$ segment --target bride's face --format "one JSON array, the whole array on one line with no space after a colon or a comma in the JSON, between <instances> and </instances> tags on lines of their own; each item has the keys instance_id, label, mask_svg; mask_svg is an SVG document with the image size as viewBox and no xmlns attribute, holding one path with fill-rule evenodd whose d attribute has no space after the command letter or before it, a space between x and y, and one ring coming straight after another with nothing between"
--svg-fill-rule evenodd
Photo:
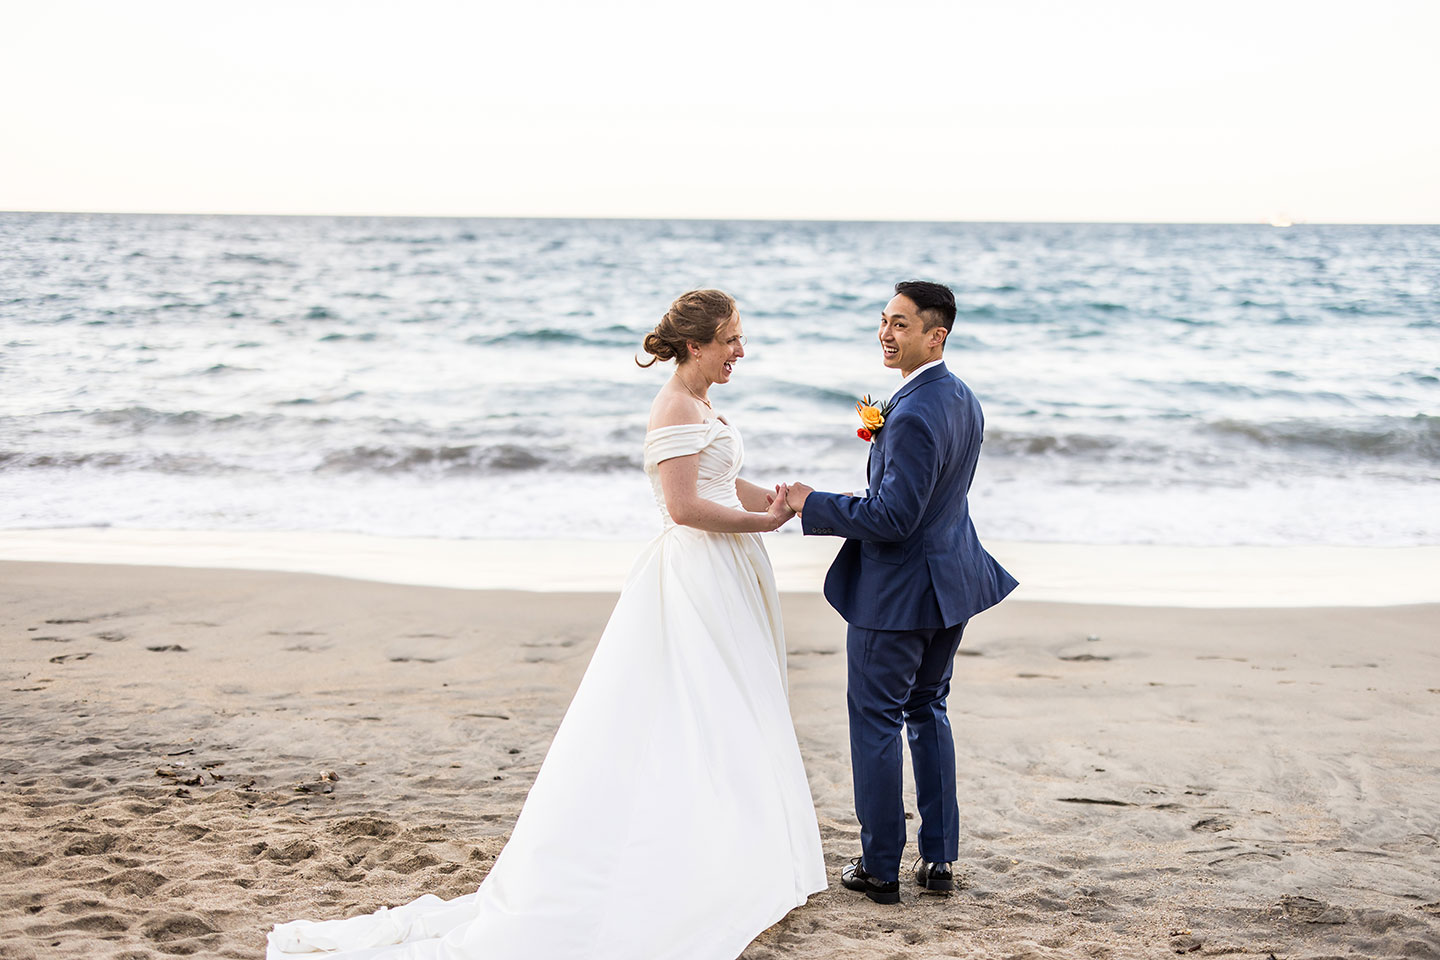
<instances>
[{"instance_id":1,"label":"bride's face","mask_svg":"<svg viewBox=\"0 0 1440 960\"><path fill-rule=\"evenodd\" d=\"M714 340L697 347L698 355L693 355L692 362L696 363L711 383L727 383L737 360L745 355L744 345L745 341L738 311L718 329Z\"/></svg>"}]
</instances>

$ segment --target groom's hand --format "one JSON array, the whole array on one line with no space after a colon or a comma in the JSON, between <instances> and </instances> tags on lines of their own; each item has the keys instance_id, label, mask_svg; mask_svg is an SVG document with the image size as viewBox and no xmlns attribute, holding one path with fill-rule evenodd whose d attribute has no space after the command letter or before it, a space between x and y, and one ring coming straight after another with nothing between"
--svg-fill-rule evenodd
<instances>
[{"instance_id":1,"label":"groom's hand","mask_svg":"<svg viewBox=\"0 0 1440 960\"><path fill-rule=\"evenodd\" d=\"M798 482L789 485L787 493L787 501L791 509L795 511L797 515L802 513L805 501L809 494L813 492L813 488Z\"/></svg>"},{"instance_id":2,"label":"groom's hand","mask_svg":"<svg viewBox=\"0 0 1440 960\"><path fill-rule=\"evenodd\" d=\"M769 529L774 530L782 526L797 514L789 507L785 485L778 485L776 495L767 495L768 508L766 512L770 519L771 525Z\"/></svg>"}]
</instances>

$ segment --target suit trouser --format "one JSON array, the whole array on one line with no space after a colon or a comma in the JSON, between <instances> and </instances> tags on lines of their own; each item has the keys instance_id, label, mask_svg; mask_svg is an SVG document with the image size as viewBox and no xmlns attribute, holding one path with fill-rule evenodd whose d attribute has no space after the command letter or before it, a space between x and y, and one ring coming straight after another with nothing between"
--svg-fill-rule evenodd
<instances>
[{"instance_id":1,"label":"suit trouser","mask_svg":"<svg viewBox=\"0 0 1440 960\"><path fill-rule=\"evenodd\" d=\"M847 632L847 695L856 814L860 822L864 870L884 881L897 880L907 835L903 801L903 769L902 726L908 735L920 817L919 844L921 858L934 863L958 860L959 819L954 742L946 708L955 655L965 628L964 623L951 627L909 631L882 631L850 626Z\"/></svg>"}]
</instances>

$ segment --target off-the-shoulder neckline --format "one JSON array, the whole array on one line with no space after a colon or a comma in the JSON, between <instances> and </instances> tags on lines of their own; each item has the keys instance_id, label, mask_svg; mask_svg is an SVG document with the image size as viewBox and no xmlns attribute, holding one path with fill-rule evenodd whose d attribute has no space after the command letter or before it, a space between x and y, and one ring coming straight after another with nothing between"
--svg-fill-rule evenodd
<instances>
[{"instance_id":1,"label":"off-the-shoulder neckline","mask_svg":"<svg viewBox=\"0 0 1440 960\"><path fill-rule=\"evenodd\" d=\"M721 417L715 417L713 418L707 418L698 423L676 424L668 426L655 428L647 430L646 436L666 431L686 429L692 429L705 426L716 423L726 427L731 427L731 425Z\"/></svg>"}]
</instances>

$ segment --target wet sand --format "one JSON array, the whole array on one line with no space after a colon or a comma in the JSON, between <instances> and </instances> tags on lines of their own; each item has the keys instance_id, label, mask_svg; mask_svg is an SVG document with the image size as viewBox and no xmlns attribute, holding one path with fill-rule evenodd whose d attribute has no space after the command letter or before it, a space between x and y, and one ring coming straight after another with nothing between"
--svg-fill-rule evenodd
<instances>
[{"instance_id":1,"label":"wet sand","mask_svg":"<svg viewBox=\"0 0 1440 960\"><path fill-rule=\"evenodd\" d=\"M297 573L5 562L0 571L0 958L155 958L181 955L259 957L271 922L343 916L433 893L446 897L472 891L499 852L614 601L609 593L523 593L382 584ZM843 626L817 594L785 594L793 712L822 827L832 886L761 936L745 958L1118 957L1200 956L1440 958L1440 605L1267 609L1187 609L1010 601L972 622L959 658L950 708L959 750L962 890L950 898L919 896L907 885L900 907L880 907L839 887L838 870L859 848L851 801L844 705Z\"/></svg>"}]
</instances>

